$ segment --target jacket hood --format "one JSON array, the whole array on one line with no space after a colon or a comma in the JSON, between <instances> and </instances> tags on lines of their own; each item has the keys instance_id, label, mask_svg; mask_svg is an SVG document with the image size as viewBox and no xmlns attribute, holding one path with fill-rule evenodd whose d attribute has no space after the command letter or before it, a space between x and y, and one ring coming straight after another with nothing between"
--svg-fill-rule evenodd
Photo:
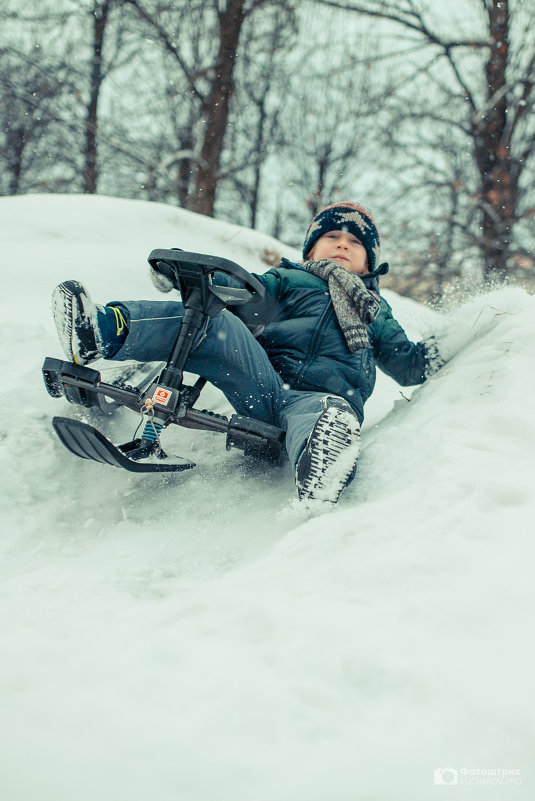
<instances>
[{"instance_id":1,"label":"jacket hood","mask_svg":"<svg viewBox=\"0 0 535 801\"><path fill-rule=\"evenodd\" d=\"M373 272L360 276L362 279L366 287L375 291L379 292L379 277L388 273L389 271L389 267L388 263L384 262L377 267Z\"/></svg>"}]
</instances>

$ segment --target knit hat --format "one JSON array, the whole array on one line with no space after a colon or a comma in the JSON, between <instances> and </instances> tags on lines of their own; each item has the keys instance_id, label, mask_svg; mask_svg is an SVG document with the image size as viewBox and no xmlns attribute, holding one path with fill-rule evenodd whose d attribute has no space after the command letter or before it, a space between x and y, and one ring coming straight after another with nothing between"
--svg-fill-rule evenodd
<instances>
[{"instance_id":1,"label":"knit hat","mask_svg":"<svg viewBox=\"0 0 535 801\"><path fill-rule=\"evenodd\" d=\"M379 234L375 224L369 212L359 205L351 202L344 202L329 205L315 215L306 233L303 248L303 258L307 258L310 251L318 239L329 231L336 230L348 231L356 236L365 248L368 259L368 272L372 272L376 269L379 258L380 244Z\"/></svg>"}]
</instances>

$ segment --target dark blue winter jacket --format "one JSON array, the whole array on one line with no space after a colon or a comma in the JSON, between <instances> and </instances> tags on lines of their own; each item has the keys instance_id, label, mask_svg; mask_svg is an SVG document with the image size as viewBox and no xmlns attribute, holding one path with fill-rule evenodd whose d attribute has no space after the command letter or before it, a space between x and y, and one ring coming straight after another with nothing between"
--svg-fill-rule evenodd
<instances>
[{"instance_id":1,"label":"dark blue winter jacket","mask_svg":"<svg viewBox=\"0 0 535 801\"><path fill-rule=\"evenodd\" d=\"M420 384L425 380L429 359L429 347L423 342L411 343L402 328L392 315L391 308L384 298L380 297L380 310L376 319L368 328L370 347L353 353L349 350L335 314L326 282L303 269L300 265L284 260L278 266L261 275L255 276L266 288L265 298L261 303L235 307L234 311L250 328L261 327L257 338L267 352L273 366L290 387L297 390L327 392L346 398L362 421L364 416L363 407L373 390L376 377L376 365L400 384L406 386ZM368 288L378 291L377 273L362 277Z\"/></svg>"}]
</instances>

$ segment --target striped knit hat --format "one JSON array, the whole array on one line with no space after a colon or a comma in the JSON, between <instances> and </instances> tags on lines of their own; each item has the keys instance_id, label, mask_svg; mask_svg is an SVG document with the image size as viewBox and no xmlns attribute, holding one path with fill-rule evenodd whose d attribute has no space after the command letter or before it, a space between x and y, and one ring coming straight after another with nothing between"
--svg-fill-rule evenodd
<instances>
[{"instance_id":1,"label":"striped knit hat","mask_svg":"<svg viewBox=\"0 0 535 801\"><path fill-rule=\"evenodd\" d=\"M359 205L351 202L344 202L329 205L315 215L306 233L303 248L303 258L306 259L310 251L318 239L329 231L336 230L347 231L355 235L366 249L368 260L368 272L372 272L376 269L379 258L380 246L379 234L375 224L369 212Z\"/></svg>"}]
</instances>

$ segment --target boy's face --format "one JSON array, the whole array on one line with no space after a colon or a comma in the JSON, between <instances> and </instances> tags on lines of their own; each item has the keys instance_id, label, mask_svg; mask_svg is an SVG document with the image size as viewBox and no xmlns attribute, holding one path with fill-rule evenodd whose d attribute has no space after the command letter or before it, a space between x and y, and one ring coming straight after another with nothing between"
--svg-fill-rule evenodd
<instances>
[{"instance_id":1,"label":"boy's face","mask_svg":"<svg viewBox=\"0 0 535 801\"><path fill-rule=\"evenodd\" d=\"M316 242L308 255L309 260L329 259L342 266L350 272L358 274L367 274L367 254L365 248L356 236L349 232L340 230L333 230L322 235Z\"/></svg>"}]
</instances>

